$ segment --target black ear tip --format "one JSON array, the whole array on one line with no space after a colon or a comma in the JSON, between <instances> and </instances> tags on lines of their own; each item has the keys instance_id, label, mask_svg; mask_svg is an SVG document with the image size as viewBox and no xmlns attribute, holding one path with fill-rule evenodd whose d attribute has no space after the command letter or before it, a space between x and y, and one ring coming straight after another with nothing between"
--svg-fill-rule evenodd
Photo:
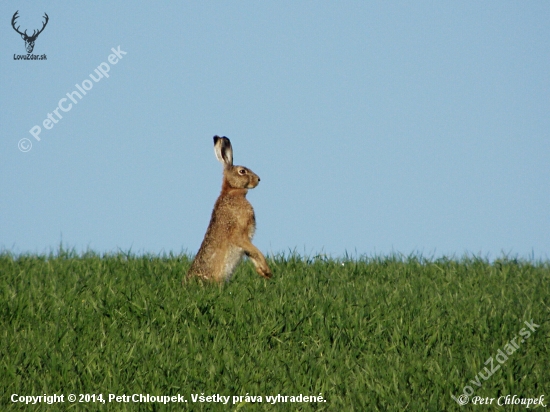
<instances>
[{"instance_id":1,"label":"black ear tip","mask_svg":"<svg viewBox=\"0 0 550 412\"><path fill-rule=\"evenodd\" d=\"M224 139L228 142L230 142L229 138L225 137L227 136L220 137L219 135L215 135L213 138L214 144L216 144L218 140L223 139Z\"/></svg>"}]
</instances>

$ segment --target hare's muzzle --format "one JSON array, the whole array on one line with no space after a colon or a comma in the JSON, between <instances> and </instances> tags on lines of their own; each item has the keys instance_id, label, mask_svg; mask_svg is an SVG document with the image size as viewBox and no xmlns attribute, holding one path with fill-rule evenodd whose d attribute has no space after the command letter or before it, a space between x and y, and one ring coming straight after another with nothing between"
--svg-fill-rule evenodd
<instances>
[{"instance_id":1,"label":"hare's muzzle","mask_svg":"<svg viewBox=\"0 0 550 412\"><path fill-rule=\"evenodd\" d=\"M250 174L250 179L248 183L248 188L251 189L256 187L259 183L261 179L260 178L260 177L254 174Z\"/></svg>"}]
</instances>

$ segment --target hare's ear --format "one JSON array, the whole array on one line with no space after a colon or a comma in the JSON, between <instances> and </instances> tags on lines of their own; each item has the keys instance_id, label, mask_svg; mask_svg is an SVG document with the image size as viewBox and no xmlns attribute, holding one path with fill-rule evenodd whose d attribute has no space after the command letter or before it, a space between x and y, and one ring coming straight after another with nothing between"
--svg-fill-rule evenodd
<instances>
[{"instance_id":1,"label":"hare's ear","mask_svg":"<svg viewBox=\"0 0 550 412\"><path fill-rule=\"evenodd\" d=\"M229 167L233 165L233 155L232 148L230 140L226 137L220 137L216 135L213 137L214 143L214 149L216 157L225 167Z\"/></svg>"}]
</instances>

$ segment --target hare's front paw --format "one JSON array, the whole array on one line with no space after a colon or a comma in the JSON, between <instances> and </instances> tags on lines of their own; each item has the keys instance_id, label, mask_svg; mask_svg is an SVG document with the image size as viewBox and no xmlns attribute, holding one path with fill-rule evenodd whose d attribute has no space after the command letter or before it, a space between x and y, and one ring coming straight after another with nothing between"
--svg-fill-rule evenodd
<instances>
[{"instance_id":1,"label":"hare's front paw","mask_svg":"<svg viewBox=\"0 0 550 412\"><path fill-rule=\"evenodd\" d=\"M272 274L269 268L270 267L264 266L266 267L262 267L258 268L258 273L262 276L268 279L272 278Z\"/></svg>"}]
</instances>

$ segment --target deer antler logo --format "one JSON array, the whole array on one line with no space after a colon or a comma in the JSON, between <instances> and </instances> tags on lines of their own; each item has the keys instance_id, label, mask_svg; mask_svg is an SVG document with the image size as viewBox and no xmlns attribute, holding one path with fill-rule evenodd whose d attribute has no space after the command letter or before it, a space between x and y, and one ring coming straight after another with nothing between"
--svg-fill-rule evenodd
<instances>
[{"instance_id":1,"label":"deer antler logo","mask_svg":"<svg viewBox=\"0 0 550 412\"><path fill-rule=\"evenodd\" d=\"M32 35L30 36L27 35L27 30L24 32L19 31L19 26L15 28L16 20L18 17L18 11L16 11L12 18L12 26L17 33L19 33L25 42L25 46L28 54L33 52L34 46L36 40L39 34L43 31L47 24L49 19L48 15L44 12L45 23L44 21L43 26L39 31L34 30Z\"/></svg>"}]
</instances>

